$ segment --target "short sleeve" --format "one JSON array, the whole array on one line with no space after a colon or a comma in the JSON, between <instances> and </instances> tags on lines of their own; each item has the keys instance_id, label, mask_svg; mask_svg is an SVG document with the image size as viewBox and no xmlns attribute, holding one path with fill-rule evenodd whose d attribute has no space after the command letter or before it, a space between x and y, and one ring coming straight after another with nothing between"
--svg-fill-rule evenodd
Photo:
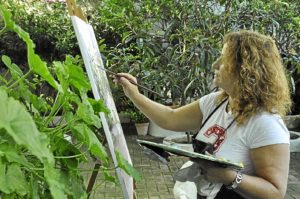
<instances>
[{"instance_id":1,"label":"short sleeve","mask_svg":"<svg viewBox=\"0 0 300 199\"><path fill-rule=\"evenodd\" d=\"M206 118L208 114L212 112L216 105L215 103L216 97L221 93L219 92L213 92L215 93L211 93L200 98L199 102L201 113L202 111L203 117L204 118Z\"/></svg>"},{"instance_id":2,"label":"short sleeve","mask_svg":"<svg viewBox=\"0 0 300 199\"><path fill-rule=\"evenodd\" d=\"M261 116L257 117L254 118L252 122L252 129L250 129L250 134L249 132L248 139L249 146L251 149L276 144L280 144L284 143L289 144L290 142L289 132L280 116L276 114L262 114Z\"/></svg>"}]
</instances>

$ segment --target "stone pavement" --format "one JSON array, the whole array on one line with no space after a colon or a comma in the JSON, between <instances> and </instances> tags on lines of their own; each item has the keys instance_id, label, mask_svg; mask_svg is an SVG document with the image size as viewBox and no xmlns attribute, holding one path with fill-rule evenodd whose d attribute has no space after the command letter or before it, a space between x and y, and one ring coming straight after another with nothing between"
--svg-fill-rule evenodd
<instances>
[{"instance_id":1,"label":"stone pavement","mask_svg":"<svg viewBox=\"0 0 300 199\"><path fill-rule=\"evenodd\" d=\"M143 154L141 150L135 141L137 138L142 139L158 139L150 136L145 136L141 137L136 135L126 135L126 139L131 157L135 168L139 171L142 176L142 180L136 183L136 191L138 199L174 199L172 188L173 189L174 184L173 175L172 177L173 172L177 170L188 159L183 157L171 156L169 165L165 165L156 161L153 161ZM287 193L285 199L300 199L300 153L291 153L290 171L289 176L288 188ZM121 190L119 186L112 183L103 180L103 175L99 174L95 185L94 190L90 197L96 199L119 199L123 198Z\"/></svg>"}]
</instances>

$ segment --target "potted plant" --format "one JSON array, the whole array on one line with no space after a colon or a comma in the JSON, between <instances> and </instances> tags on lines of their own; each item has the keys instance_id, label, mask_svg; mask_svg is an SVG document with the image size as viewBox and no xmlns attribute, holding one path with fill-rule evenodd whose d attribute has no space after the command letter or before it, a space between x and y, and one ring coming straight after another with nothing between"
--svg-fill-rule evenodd
<instances>
[{"instance_id":1,"label":"potted plant","mask_svg":"<svg viewBox=\"0 0 300 199\"><path fill-rule=\"evenodd\" d=\"M134 122L137 132L138 135L143 135L143 136L147 134L149 125L149 120L142 112L135 108L130 110L124 111L124 114L128 116L132 122Z\"/></svg>"}]
</instances>

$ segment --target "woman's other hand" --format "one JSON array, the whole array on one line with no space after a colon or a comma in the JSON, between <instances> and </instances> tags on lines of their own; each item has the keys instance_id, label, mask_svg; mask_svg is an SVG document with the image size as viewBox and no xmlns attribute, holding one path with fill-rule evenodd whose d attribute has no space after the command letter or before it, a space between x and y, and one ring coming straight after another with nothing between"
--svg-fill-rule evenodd
<instances>
[{"instance_id":1,"label":"woman's other hand","mask_svg":"<svg viewBox=\"0 0 300 199\"><path fill-rule=\"evenodd\" d=\"M196 159L190 159L193 161L199 164L200 170L201 168L201 173L206 180L213 183L221 183L225 185L229 185L235 179L236 175L236 171L233 170L229 168L225 168L221 167L216 164L209 161Z\"/></svg>"}]
</instances>

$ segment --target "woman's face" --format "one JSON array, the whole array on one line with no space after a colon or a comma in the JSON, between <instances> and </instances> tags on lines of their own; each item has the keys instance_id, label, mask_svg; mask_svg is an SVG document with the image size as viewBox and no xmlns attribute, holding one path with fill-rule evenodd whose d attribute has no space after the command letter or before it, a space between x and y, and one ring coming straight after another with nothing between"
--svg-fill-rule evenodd
<instances>
[{"instance_id":1,"label":"woman's face","mask_svg":"<svg viewBox=\"0 0 300 199\"><path fill-rule=\"evenodd\" d=\"M224 64L222 61L222 56L224 56L224 54L227 48L227 43L225 43L222 50L221 55L212 65L213 69L215 69L214 76L214 84L219 87L226 91L228 93L230 93L232 91L235 79L232 73L230 73L228 65L224 65Z\"/></svg>"}]
</instances>

